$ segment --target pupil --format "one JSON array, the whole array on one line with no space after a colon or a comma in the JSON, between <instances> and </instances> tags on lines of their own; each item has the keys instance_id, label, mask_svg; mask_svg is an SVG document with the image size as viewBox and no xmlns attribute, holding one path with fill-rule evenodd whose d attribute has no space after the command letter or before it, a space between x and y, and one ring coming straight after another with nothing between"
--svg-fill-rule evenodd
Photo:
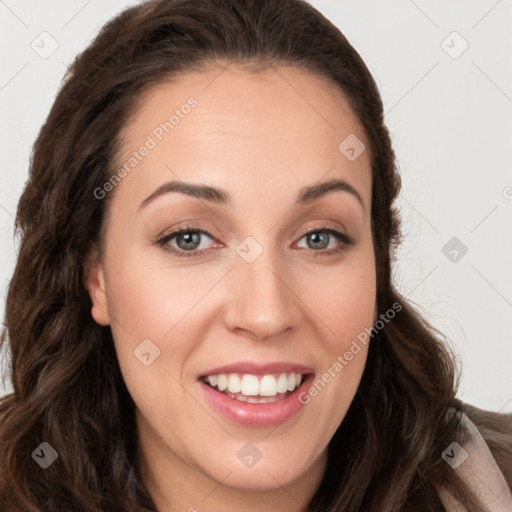
<instances>
[{"instance_id":1,"label":"pupil","mask_svg":"<svg viewBox=\"0 0 512 512\"><path fill-rule=\"evenodd\" d=\"M329 234L324 232L319 232L321 233L314 233L310 234L310 240L312 243L315 249L323 249L327 247Z\"/></svg>"},{"instance_id":2,"label":"pupil","mask_svg":"<svg viewBox=\"0 0 512 512\"><path fill-rule=\"evenodd\" d=\"M177 238L178 246L182 249L195 249L194 244L198 245L199 243L200 234L196 232L185 232L187 233L182 233L178 235L178 240ZM179 243L182 239L185 243Z\"/></svg>"}]
</instances>

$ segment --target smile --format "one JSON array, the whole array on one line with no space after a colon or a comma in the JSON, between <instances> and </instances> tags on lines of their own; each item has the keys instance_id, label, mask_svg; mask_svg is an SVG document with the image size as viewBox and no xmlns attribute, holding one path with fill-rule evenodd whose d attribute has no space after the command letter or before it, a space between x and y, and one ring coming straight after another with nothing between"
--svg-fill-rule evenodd
<instances>
[{"instance_id":1,"label":"smile","mask_svg":"<svg viewBox=\"0 0 512 512\"><path fill-rule=\"evenodd\" d=\"M202 381L217 391L233 399L244 402L253 403L272 403L286 398L299 387L305 376L299 373L288 373L257 375L250 374L224 373L203 377Z\"/></svg>"},{"instance_id":2,"label":"smile","mask_svg":"<svg viewBox=\"0 0 512 512\"><path fill-rule=\"evenodd\" d=\"M197 382L201 393L206 399L206 406L211 408L212 412L224 419L236 424L249 427L267 427L279 425L289 420L303 409L305 405L299 398L300 394L306 391L312 383L315 375L311 367L293 363L283 363L255 364L251 362L241 362L212 369L198 376Z\"/></svg>"}]
</instances>

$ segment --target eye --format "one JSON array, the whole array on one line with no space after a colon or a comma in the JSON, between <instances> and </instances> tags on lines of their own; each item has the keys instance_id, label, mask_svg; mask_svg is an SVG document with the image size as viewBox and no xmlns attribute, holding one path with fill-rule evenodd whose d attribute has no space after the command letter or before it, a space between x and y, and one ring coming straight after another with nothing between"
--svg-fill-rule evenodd
<instances>
[{"instance_id":1,"label":"eye","mask_svg":"<svg viewBox=\"0 0 512 512\"><path fill-rule=\"evenodd\" d=\"M213 241L213 237L207 232L203 230L190 227L184 227L179 230L173 232L157 241L158 245L163 247L167 251L171 252L179 256L189 257L194 255L198 252L208 252L204 239L206 237Z\"/></svg>"},{"instance_id":2,"label":"eye","mask_svg":"<svg viewBox=\"0 0 512 512\"><path fill-rule=\"evenodd\" d=\"M354 239L343 233L328 226L324 226L319 228L314 228L304 233L298 242L305 238L307 247L305 247L313 250L315 257L318 255L329 255L337 253L347 249L355 243Z\"/></svg>"},{"instance_id":3,"label":"eye","mask_svg":"<svg viewBox=\"0 0 512 512\"><path fill-rule=\"evenodd\" d=\"M328 248L330 241L332 243L333 233L326 230L321 231L315 230L304 235L301 239L305 238L307 244L310 243L309 248L317 250L324 250Z\"/></svg>"},{"instance_id":4,"label":"eye","mask_svg":"<svg viewBox=\"0 0 512 512\"><path fill-rule=\"evenodd\" d=\"M190 257L209 254L212 250L210 246L212 241L216 243L219 248L224 246L216 241L212 235L206 231L190 226L185 226L156 241L156 244L168 252L179 257ZM329 226L322 226L307 230L298 240L299 244L302 239L306 239L307 249L309 249L314 256L327 256L339 253L347 249L355 243L355 240L349 236ZM209 243L205 238L210 239ZM299 245L298 248L305 248Z\"/></svg>"}]
</instances>

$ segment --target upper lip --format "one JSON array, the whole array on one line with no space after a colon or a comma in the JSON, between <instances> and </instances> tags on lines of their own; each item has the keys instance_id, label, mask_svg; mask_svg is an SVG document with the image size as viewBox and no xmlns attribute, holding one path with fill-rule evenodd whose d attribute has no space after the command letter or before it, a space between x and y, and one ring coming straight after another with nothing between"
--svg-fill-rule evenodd
<instances>
[{"instance_id":1,"label":"upper lip","mask_svg":"<svg viewBox=\"0 0 512 512\"><path fill-rule=\"evenodd\" d=\"M201 373L198 377L203 377L213 375L232 373L237 373L259 375L278 373L297 373L304 374L313 373L313 369L310 367L302 364L289 362L256 363L251 361L241 361L213 368Z\"/></svg>"}]
</instances>

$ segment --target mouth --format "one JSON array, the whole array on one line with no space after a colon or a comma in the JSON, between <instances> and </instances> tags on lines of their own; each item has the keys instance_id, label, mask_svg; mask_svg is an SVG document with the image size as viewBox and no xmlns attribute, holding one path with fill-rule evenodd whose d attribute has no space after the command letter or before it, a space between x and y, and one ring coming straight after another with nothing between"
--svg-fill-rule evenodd
<instances>
[{"instance_id":1,"label":"mouth","mask_svg":"<svg viewBox=\"0 0 512 512\"><path fill-rule=\"evenodd\" d=\"M201 381L214 390L234 400L251 404L265 404L272 403L289 398L312 373L282 372L278 373L256 374L244 373L220 373L200 377Z\"/></svg>"},{"instance_id":2,"label":"mouth","mask_svg":"<svg viewBox=\"0 0 512 512\"><path fill-rule=\"evenodd\" d=\"M229 421L245 427L267 427L276 426L287 422L297 415L304 408L305 402L300 398L310 387L314 379L314 371L311 367L293 363L279 362L264 364L256 364L252 362L246 361L212 369L198 376L197 381L200 392L206 400L206 406L211 408L213 414L217 414Z\"/></svg>"}]
</instances>

